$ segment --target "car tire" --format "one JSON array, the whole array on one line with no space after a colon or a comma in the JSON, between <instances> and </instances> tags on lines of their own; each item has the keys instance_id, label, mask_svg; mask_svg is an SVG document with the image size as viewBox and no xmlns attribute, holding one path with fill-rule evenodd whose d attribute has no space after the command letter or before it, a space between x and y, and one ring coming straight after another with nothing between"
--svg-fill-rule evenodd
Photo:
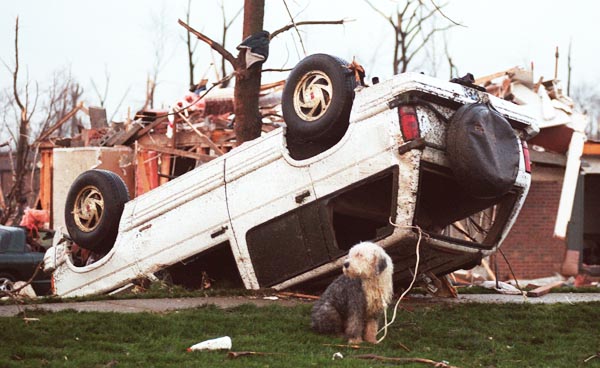
<instances>
[{"instance_id":1,"label":"car tire","mask_svg":"<svg viewBox=\"0 0 600 368\"><path fill-rule=\"evenodd\" d=\"M300 150L302 145L311 146L303 149L307 151L299 156L309 156L314 155L338 142L347 130L354 96L354 89L356 85L354 73L349 69L346 61L327 54L315 54L307 57L295 66L287 79L282 96L282 109L284 120L287 126L286 137L289 143Z\"/></svg>"},{"instance_id":2,"label":"car tire","mask_svg":"<svg viewBox=\"0 0 600 368\"><path fill-rule=\"evenodd\" d=\"M12 275L8 273L0 273L0 292L4 291L5 292L9 292L13 290L14 288L14 283L17 279Z\"/></svg>"},{"instance_id":3,"label":"car tire","mask_svg":"<svg viewBox=\"0 0 600 368\"><path fill-rule=\"evenodd\" d=\"M515 182L519 170L520 154L519 140L510 124L502 115L486 104L477 103L463 106L457 110L450 120L450 125L447 132L446 143L448 158L455 177L461 187L474 198L483 199L492 199L501 197L511 189Z\"/></svg>"},{"instance_id":4,"label":"car tire","mask_svg":"<svg viewBox=\"0 0 600 368\"><path fill-rule=\"evenodd\" d=\"M129 195L126 185L120 177L111 171L94 169L85 172L78 176L71 186L67 196L65 208L65 224L71 238L76 244L83 248L99 253L106 252L112 248L118 232L118 227L125 203L129 201Z\"/></svg>"}]
</instances>

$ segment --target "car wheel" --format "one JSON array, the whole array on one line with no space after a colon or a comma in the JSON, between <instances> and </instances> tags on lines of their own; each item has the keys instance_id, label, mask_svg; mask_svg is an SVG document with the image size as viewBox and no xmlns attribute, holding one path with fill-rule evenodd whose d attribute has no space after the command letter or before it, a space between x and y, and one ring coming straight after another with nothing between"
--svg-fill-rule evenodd
<instances>
[{"instance_id":1,"label":"car wheel","mask_svg":"<svg viewBox=\"0 0 600 368\"><path fill-rule=\"evenodd\" d=\"M17 279L10 274L6 273L0 273L0 292L5 291L5 292L9 292L13 290L14 288L14 283Z\"/></svg>"},{"instance_id":2,"label":"car wheel","mask_svg":"<svg viewBox=\"0 0 600 368\"><path fill-rule=\"evenodd\" d=\"M518 173L520 157L519 140L509 123L503 116L485 104L469 104L458 109L450 120L450 125L447 132L446 143L448 156L452 170L461 187L473 197L481 199L499 198L510 190L514 184Z\"/></svg>"},{"instance_id":3,"label":"car wheel","mask_svg":"<svg viewBox=\"0 0 600 368\"><path fill-rule=\"evenodd\" d=\"M289 145L299 149L299 145L308 145L312 147L305 149L309 152L300 156L313 155L334 145L343 136L347 129L354 96L354 89L356 84L354 73L349 69L346 61L327 54L315 54L305 58L292 70L286 82L282 97L282 111L287 128L286 135Z\"/></svg>"},{"instance_id":4,"label":"car wheel","mask_svg":"<svg viewBox=\"0 0 600 368\"><path fill-rule=\"evenodd\" d=\"M124 205L129 199L127 187L121 178L111 171L95 169L84 172L74 181L68 193L65 208L65 223L72 240L81 247L96 252L106 252L112 247L117 235L120 220Z\"/></svg>"}]
</instances>

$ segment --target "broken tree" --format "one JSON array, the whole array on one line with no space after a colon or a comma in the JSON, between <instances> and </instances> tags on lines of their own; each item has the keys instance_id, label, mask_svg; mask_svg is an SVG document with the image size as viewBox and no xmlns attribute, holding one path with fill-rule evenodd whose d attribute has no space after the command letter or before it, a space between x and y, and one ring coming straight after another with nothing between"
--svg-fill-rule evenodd
<instances>
[{"instance_id":1,"label":"broken tree","mask_svg":"<svg viewBox=\"0 0 600 368\"><path fill-rule=\"evenodd\" d=\"M261 133L261 116L259 109L258 101L261 82L262 63L267 59L269 51L269 43L272 38L284 31L300 25L331 24L343 24L344 20L334 21L324 21L294 22L271 33L263 30L264 10L264 0L246 0L244 4L243 41L237 48L239 52L237 57L232 54L221 44L202 33L197 31L181 20L177 20L187 31L193 34L221 55L234 69L233 75L236 79L234 91L234 112L236 122L235 126L236 140L238 145L244 142L259 137ZM232 77L224 76L221 82L227 81Z\"/></svg>"}]
</instances>

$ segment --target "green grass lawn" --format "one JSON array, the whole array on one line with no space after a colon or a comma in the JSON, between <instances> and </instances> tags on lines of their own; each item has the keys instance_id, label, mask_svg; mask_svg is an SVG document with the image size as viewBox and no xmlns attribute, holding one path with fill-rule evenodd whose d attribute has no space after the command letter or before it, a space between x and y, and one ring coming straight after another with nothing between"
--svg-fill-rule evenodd
<instances>
[{"instance_id":1,"label":"green grass lawn","mask_svg":"<svg viewBox=\"0 0 600 368\"><path fill-rule=\"evenodd\" d=\"M70 311L54 313L40 312L27 312L27 317L37 317L39 321L26 322L20 317L0 318L0 367L390 367L390 363L358 360L351 357L360 354L373 354L390 357L416 357L448 362L456 367L600 367L600 358L582 362L600 350L600 302L571 305L488 305L480 304L428 306L405 304L386 339L379 345L364 344L360 350L325 345L346 343L341 338L316 335L309 330L310 304L290 308L274 306L262 308L247 306L226 310L208 307L165 314L145 314L81 313ZM186 348L200 341L225 335L232 337L234 351L255 351L275 354L227 359L227 352L186 352ZM346 358L333 361L331 357L339 350ZM403 367L427 367L414 363ZM400 344L407 346L411 351L404 350Z\"/></svg>"}]
</instances>

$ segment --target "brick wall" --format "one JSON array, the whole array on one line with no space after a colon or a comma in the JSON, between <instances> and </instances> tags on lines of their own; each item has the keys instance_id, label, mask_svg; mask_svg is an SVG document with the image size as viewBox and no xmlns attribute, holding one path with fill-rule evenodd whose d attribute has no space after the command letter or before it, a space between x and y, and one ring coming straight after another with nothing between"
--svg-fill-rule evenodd
<instances>
[{"instance_id":1,"label":"brick wall","mask_svg":"<svg viewBox=\"0 0 600 368\"><path fill-rule=\"evenodd\" d=\"M501 248L511 265L518 279L530 279L551 276L560 271L566 250L566 242L553 237L554 226L562 187L562 179L563 171L559 169L540 167L535 167L531 188L520 213L508 236L505 240ZM505 280L511 279L509 268L501 255L496 253L497 258L499 280ZM493 256L490 264L493 265Z\"/></svg>"}]
</instances>

